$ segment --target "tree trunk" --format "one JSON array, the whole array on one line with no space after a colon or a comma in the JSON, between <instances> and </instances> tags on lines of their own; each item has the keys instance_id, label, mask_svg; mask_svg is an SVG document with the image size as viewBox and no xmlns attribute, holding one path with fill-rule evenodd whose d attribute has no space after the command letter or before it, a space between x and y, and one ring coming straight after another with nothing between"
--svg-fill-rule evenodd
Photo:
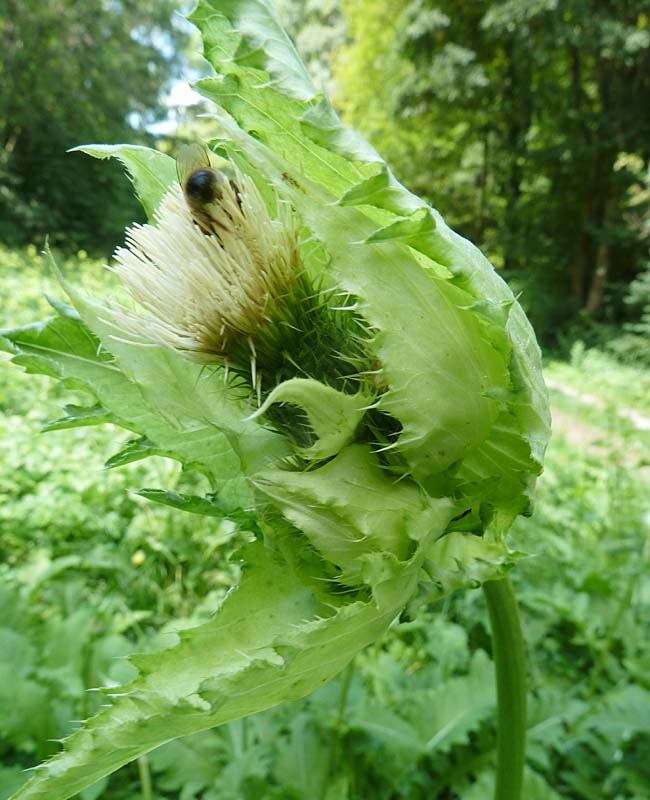
<instances>
[{"instance_id":1,"label":"tree trunk","mask_svg":"<svg viewBox=\"0 0 650 800\"><path fill-rule=\"evenodd\" d=\"M490 156L489 139L489 130L485 129L483 133L483 148L481 169L479 177L478 194L478 206L476 214L476 223L474 241L479 245L482 243L484 234L487 214L488 194L489 160Z\"/></svg>"},{"instance_id":2,"label":"tree trunk","mask_svg":"<svg viewBox=\"0 0 650 800\"><path fill-rule=\"evenodd\" d=\"M604 289L610 273L610 262L611 248L606 229L616 208L617 200L615 193L611 192L606 199L601 229L601 237L596 249L595 268L592 275L588 294L584 308L588 312L593 314L602 307L604 295Z\"/></svg>"},{"instance_id":3,"label":"tree trunk","mask_svg":"<svg viewBox=\"0 0 650 800\"><path fill-rule=\"evenodd\" d=\"M593 205L591 191L588 196L584 197L580 217L580 232L578 238L576 253L570 267L570 282L571 294L580 307L585 302L588 266L592 252L592 242L587 230L587 224L593 214Z\"/></svg>"},{"instance_id":4,"label":"tree trunk","mask_svg":"<svg viewBox=\"0 0 650 800\"><path fill-rule=\"evenodd\" d=\"M529 51L526 46L522 47L514 38L507 49L508 65L504 90L504 98L509 109L505 139L510 158L509 171L505 184L506 196L505 225L510 243L519 242L522 235L519 214L520 197L523 177L522 168L527 152L526 138L532 121L532 68ZM512 251L511 244L505 253L504 266L507 271L515 270L519 262L517 253Z\"/></svg>"}]
</instances>

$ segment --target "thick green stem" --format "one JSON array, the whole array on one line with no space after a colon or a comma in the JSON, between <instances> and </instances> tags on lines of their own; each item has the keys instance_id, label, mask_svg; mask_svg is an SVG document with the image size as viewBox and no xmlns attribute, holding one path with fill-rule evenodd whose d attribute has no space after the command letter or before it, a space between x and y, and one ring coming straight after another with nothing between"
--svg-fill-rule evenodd
<instances>
[{"instance_id":1,"label":"thick green stem","mask_svg":"<svg viewBox=\"0 0 650 800\"><path fill-rule=\"evenodd\" d=\"M517 604L510 580L505 578L487 582L483 586L490 617L496 675L498 712L497 763L494 800L521 800L521 795L525 757L526 715L526 671L524 643Z\"/></svg>"}]
</instances>

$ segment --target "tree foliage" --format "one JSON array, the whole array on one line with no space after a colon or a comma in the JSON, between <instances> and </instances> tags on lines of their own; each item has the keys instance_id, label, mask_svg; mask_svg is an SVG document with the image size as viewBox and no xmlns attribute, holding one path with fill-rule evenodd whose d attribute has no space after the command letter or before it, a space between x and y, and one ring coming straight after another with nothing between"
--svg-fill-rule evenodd
<instances>
[{"instance_id":1,"label":"tree foliage","mask_svg":"<svg viewBox=\"0 0 650 800\"><path fill-rule=\"evenodd\" d=\"M273 6L286 29L294 35L297 47L307 66L310 74L316 85L331 92L334 88L332 74L332 58L337 49L344 43L346 35L346 27L340 0L282 0L274 0Z\"/></svg>"},{"instance_id":2,"label":"tree foliage","mask_svg":"<svg viewBox=\"0 0 650 800\"><path fill-rule=\"evenodd\" d=\"M66 155L67 148L93 141L147 140L143 127L160 113L159 96L172 74L181 33L172 25L172 13L178 6L177 0L112 2L96 0L80 3L62 0L0 0L0 239L10 243L41 241L49 234L52 241L93 250L111 248L124 225L140 214L120 174L79 155Z\"/></svg>"},{"instance_id":3,"label":"tree foliage","mask_svg":"<svg viewBox=\"0 0 650 800\"><path fill-rule=\"evenodd\" d=\"M482 245L524 291L523 302L547 336L579 310L606 318L622 314L624 288L641 268L647 247L629 210L650 159L650 2L588 0L505 0L476 2L443 0L341 0L349 27L349 43L338 52L334 71L340 102L348 121L365 132L409 186L441 208L465 234Z\"/></svg>"}]
</instances>

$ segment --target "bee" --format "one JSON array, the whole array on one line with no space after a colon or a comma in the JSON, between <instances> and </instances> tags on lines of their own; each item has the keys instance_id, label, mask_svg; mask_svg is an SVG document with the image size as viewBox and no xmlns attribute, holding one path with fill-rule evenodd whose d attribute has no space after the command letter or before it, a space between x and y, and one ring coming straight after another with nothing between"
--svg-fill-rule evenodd
<instances>
[{"instance_id":1,"label":"bee","mask_svg":"<svg viewBox=\"0 0 650 800\"><path fill-rule=\"evenodd\" d=\"M218 236L219 229L226 230L231 227L224 223L224 214L233 222L232 214L225 210L221 202L225 194L230 191L234 193L237 205L241 211L239 190L234 181L230 180L221 172L212 166L209 150L203 145L193 144L182 147L177 159L177 176L194 221L205 235L213 234Z\"/></svg>"}]
</instances>

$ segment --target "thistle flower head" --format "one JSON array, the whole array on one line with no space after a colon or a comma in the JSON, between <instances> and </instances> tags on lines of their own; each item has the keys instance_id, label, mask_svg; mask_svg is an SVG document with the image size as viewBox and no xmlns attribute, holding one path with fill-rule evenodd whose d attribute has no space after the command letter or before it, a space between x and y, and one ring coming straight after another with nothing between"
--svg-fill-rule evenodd
<instances>
[{"instance_id":1,"label":"thistle flower head","mask_svg":"<svg viewBox=\"0 0 650 800\"><path fill-rule=\"evenodd\" d=\"M302 263L296 214L288 203L277 198L273 217L252 179L239 173L233 182L211 167L195 169L162 199L152 224L137 225L127 230L126 245L116 251L114 269L138 307L112 309L113 320L125 331L198 362L220 364L247 389L260 408L282 382L297 378L312 378L346 394L359 393L372 370L368 329L362 319L330 292L317 287ZM314 434L302 410L284 400L265 405L264 419L305 448L314 444Z\"/></svg>"},{"instance_id":2,"label":"thistle flower head","mask_svg":"<svg viewBox=\"0 0 650 800\"><path fill-rule=\"evenodd\" d=\"M126 246L116 250L114 270L141 310L120 310L120 321L126 330L203 363L217 362L244 344L249 348L259 331L271 321L278 302L292 292L292 285L300 276L297 227L291 210L285 202L277 201L277 218L271 218L264 201L252 180L239 174L236 183L223 179L212 202L190 202L178 186L168 192L156 213L154 224L136 225L127 230Z\"/></svg>"}]
</instances>

